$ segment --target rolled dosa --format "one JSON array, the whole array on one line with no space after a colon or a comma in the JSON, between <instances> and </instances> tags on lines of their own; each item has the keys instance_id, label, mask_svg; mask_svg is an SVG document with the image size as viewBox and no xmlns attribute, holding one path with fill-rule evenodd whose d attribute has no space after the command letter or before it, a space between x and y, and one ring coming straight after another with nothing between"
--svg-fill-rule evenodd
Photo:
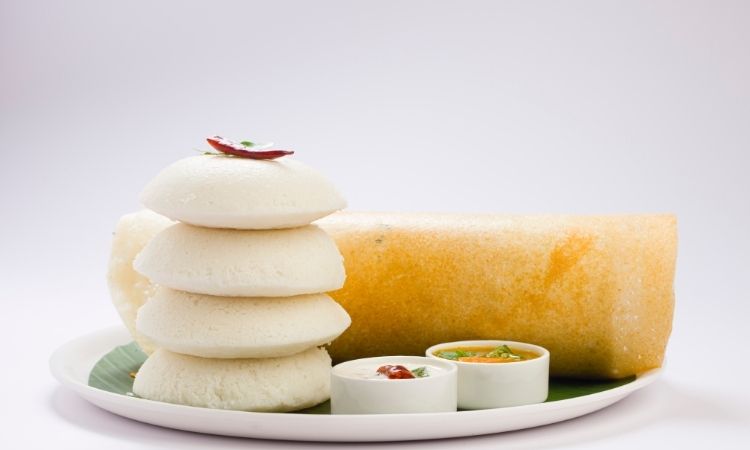
<instances>
[{"instance_id":1,"label":"rolled dosa","mask_svg":"<svg viewBox=\"0 0 750 450\"><path fill-rule=\"evenodd\" d=\"M569 216L516 216L453 214L375 213L348 213L344 211L315 222L333 236L345 260L347 279L344 288L330 294L351 314L352 326L330 346L330 353L335 361L380 355L420 355L432 344L457 340L502 339L528 342L544 346L551 352L551 375L585 378L621 378L661 366L671 328L674 304L673 284L677 246L676 217L667 215Z\"/></svg>"}]
</instances>

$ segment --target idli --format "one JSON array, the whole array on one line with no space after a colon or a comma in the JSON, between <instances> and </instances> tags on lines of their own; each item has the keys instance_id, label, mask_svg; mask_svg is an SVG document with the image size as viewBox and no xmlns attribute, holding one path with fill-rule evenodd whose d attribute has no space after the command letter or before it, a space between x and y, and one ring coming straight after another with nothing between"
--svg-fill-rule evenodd
<instances>
[{"instance_id":1,"label":"idli","mask_svg":"<svg viewBox=\"0 0 750 450\"><path fill-rule=\"evenodd\" d=\"M296 227L308 224L335 211L345 208L346 202L331 182L312 168L294 159L257 160L220 155L199 155L180 160L162 170L144 189L139 199L147 207L171 219L195 225L218 228L253 229L272 229Z\"/></svg>"},{"instance_id":2,"label":"idli","mask_svg":"<svg viewBox=\"0 0 750 450\"><path fill-rule=\"evenodd\" d=\"M331 359L324 349L315 347L288 357L260 359L211 359L179 354L158 348L142 365L135 378L133 392L142 398L171 403L208 408L266 412L284 412L302 409L321 403L330 397L330 377Z\"/></svg>"},{"instance_id":3,"label":"idli","mask_svg":"<svg viewBox=\"0 0 750 450\"><path fill-rule=\"evenodd\" d=\"M281 297L330 291L342 288L345 278L343 260L332 238L318 227L313 225L290 229L255 231L204 228L178 223L157 233L134 260L134 269L157 284L179 290L218 296L271 297Z\"/></svg>"},{"instance_id":4,"label":"idli","mask_svg":"<svg viewBox=\"0 0 750 450\"><path fill-rule=\"evenodd\" d=\"M308 348L329 343L338 336L350 325L351 321L345 310L326 294L317 294L278 298L219 297L191 293L160 287L152 298L137 312L137 331L152 340L157 346L175 352L207 358L262 358L286 356L300 352Z\"/></svg>"},{"instance_id":5,"label":"idli","mask_svg":"<svg viewBox=\"0 0 750 450\"><path fill-rule=\"evenodd\" d=\"M113 238L107 278L111 299L122 320L138 344L144 352L149 353L153 350L153 344L135 331L136 312L152 293L153 289L152 283L133 269L132 261L152 237L165 228L173 224L171 220L147 210L142 211L125 215L119 220L115 228Z\"/></svg>"}]
</instances>

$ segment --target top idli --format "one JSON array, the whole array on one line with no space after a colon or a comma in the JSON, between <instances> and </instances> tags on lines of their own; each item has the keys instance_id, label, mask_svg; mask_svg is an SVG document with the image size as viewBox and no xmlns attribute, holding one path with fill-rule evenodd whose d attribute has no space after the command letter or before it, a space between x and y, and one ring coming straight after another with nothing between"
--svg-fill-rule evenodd
<instances>
[{"instance_id":1,"label":"top idli","mask_svg":"<svg viewBox=\"0 0 750 450\"><path fill-rule=\"evenodd\" d=\"M141 194L141 202L148 208L171 219L194 225L215 228L250 229L277 229L303 226L346 207L346 202L334 186L321 174L303 163L287 157L274 160L258 160L219 155L198 155L180 160L162 170L145 188Z\"/></svg>"}]
</instances>

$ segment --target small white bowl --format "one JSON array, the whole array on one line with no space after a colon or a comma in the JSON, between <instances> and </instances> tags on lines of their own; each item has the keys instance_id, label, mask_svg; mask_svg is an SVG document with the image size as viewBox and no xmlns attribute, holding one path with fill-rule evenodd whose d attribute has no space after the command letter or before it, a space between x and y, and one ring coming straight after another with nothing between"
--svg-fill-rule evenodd
<instances>
[{"instance_id":1,"label":"small white bowl","mask_svg":"<svg viewBox=\"0 0 750 450\"><path fill-rule=\"evenodd\" d=\"M526 343L495 340L477 340L475 341L462 341L438 344L427 349L426 354L428 358L448 362L458 367L458 407L462 409L484 409L514 406L544 402L548 394L549 362L550 352L542 347ZM437 351L460 347L496 347L504 344L516 349L531 351L541 355L533 359L507 363L479 363L454 361L441 358L435 355Z\"/></svg>"},{"instance_id":2,"label":"small white bowl","mask_svg":"<svg viewBox=\"0 0 750 450\"><path fill-rule=\"evenodd\" d=\"M331 373L331 414L364 414L452 412L457 410L457 367L449 361L415 356L387 356L352 360L334 366ZM423 366L427 367L429 376L421 378L399 379L389 379L385 377L375 377L377 368L384 365L402 365L411 370Z\"/></svg>"}]
</instances>

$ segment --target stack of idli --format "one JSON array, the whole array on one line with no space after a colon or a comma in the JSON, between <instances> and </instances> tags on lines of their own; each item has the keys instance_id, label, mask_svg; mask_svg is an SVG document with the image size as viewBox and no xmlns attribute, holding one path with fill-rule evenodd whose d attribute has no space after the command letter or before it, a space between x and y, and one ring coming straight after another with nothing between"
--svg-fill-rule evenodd
<instances>
[{"instance_id":1,"label":"stack of idli","mask_svg":"<svg viewBox=\"0 0 750 450\"><path fill-rule=\"evenodd\" d=\"M143 343L156 349L141 367L134 382L133 393L148 399L202 407L256 411L292 411L312 406L329 399L331 359L324 347L350 326L350 316L326 292L342 288L345 278L343 259L331 237L311 222L346 206L344 200L330 182L308 166L287 157L275 160L258 160L222 155L201 155L180 160L163 170L147 185L140 198L146 207L177 223L158 219L151 228L157 229L136 257L132 268L156 288L135 294L148 297L137 311L135 328Z\"/></svg>"}]
</instances>

